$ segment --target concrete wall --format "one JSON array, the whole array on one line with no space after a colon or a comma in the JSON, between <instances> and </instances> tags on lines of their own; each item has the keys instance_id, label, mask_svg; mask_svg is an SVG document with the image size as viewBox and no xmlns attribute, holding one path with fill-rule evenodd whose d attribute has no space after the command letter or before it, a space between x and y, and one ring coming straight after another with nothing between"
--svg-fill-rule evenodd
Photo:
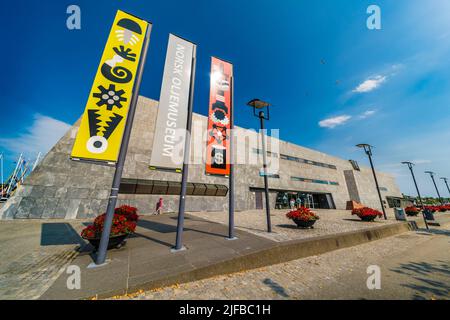
<instances>
[{"instance_id":1,"label":"concrete wall","mask_svg":"<svg viewBox=\"0 0 450 320\"><path fill-rule=\"evenodd\" d=\"M0 210L0 215L3 219L24 218L64 218L69 219L93 217L105 211L114 170L112 167L73 161L69 158L79 125L79 120L50 151L34 171L28 177L23 185L18 188L13 196ZM269 149L275 152L335 165L337 170L317 166L269 157L269 161L279 161L279 179L269 178L270 189L290 190L332 193L337 209L344 209L350 197L344 175L344 170L353 170L349 162L329 155L269 137L268 142ZM131 178L176 181L181 181L181 173L150 170L149 166L158 102L141 96L138 104L125 165L123 178ZM239 138L246 137L247 142L239 144L237 149L238 163L235 167L236 177L236 210L255 209L255 193L249 191L249 187L264 188L263 178L259 176L259 171L262 166L262 156L250 152L253 147L261 148L260 136L251 130L237 128ZM189 181L228 185L228 178L219 176L209 176L205 174L204 158L206 151L206 137L207 117L195 114L193 120L194 124L191 157L198 164L190 164ZM362 203L375 208L379 206L370 168L361 167L361 171L353 171L356 183ZM187 211L222 211L228 209L228 197L209 197L187 196L186 207ZM153 212L160 195L119 195L119 204L128 204L137 206L142 214ZM402 196L393 178L387 174L378 173L380 185L388 188L388 192L384 192L382 196ZM338 186L309 183L291 180L291 176L325 180L339 182ZM166 211L176 212L178 208L178 196L163 196ZM275 205L276 193L271 193L271 206ZM251 140L257 144L251 145Z\"/></svg>"}]
</instances>

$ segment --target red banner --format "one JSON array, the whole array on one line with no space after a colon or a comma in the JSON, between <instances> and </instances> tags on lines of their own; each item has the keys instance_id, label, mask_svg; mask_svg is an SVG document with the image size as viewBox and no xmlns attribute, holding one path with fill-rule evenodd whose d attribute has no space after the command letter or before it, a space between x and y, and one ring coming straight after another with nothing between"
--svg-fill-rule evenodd
<instances>
[{"instance_id":1,"label":"red banner","mask_svg":"<svg viewBox=\"0 0 450 320\"><path fill-rule=\"evenodd\" d=\"M211 73L209 110L208 123L207 147L206 162L206 173L217 175L229 175L230 169L229 143L232 106L231 99L233 68L233 64L221 60L212 56Z\"/></svg>"}]
</instances>

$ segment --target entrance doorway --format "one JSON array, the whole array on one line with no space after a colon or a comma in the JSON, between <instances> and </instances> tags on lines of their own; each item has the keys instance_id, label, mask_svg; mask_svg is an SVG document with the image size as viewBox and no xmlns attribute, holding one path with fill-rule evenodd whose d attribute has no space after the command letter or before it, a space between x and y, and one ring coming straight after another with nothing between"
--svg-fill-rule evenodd
<instances>
[{"instance_id":1,"label":"entrance doorway","mask_svg":"<svg viewBox=\"0 0 450 320\"><path fill-rule=\"evenodd\" d=\"M289 192L279 191L277 195L275 208L280 209L293 209L293 207L302 206L313 209L335 209L335 205L333 199L332 194L326 193L297 192Z\"/></svg>"},{"instance_id":2,"label":"entrance doorway","mask_svg":"<svg viewBox=\"0 0 450 320\"><path fill-rule=\"evenodd\" d=\"M260 191L256 191L255 194L255 201L256 209L263 209L263 205L262 192Z\"/></svg>"}]
</instances>

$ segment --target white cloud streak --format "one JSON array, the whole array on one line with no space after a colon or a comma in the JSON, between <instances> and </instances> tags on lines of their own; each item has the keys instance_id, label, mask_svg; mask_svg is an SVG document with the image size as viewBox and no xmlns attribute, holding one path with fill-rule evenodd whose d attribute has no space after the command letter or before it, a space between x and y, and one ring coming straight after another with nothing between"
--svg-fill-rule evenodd
<instances>
[{"instance_id":1,"label":"white cloud streak","mask_svg":"<svg viewBox=\"0 0 450 320\"><path fill-rule=\"evenodd\" d=\"M0 145L12 153L23 153L28 156L33 157L39 153L46 154L54 145L71 127L71 125L59 120L36 113L33 117L33 123L17 136L8 138L0 138Z\"/></svg>"},{"instance_id":2,"label":"white cloud streak","mask_svg":"<svg viewBox=\"0 0 450 320\"><path fill-rule=\"evenodd\" d=\"M372 91L376 89L383 83L386 81L387 77L385 76L378 75L365 80L365 81L358 85L353 91L353 92L360 93L364 93Z\"/></svg>"},{"instance_id":3,"label":"white cloud streak","mask_svg":"<svg viewBox=\"0 0 450 320\"><path fill-rule=\"evenodd\" d=\"M368 110L366 111L360 115L359 114L359 119L365 119L372 116L376 113L376 110Z\"/></svg>"},{"instance_id":4,"label":"white cloud streak","mask_svg":"<svg viewBox=\"0 0 450 320\"><path fill-rule=\"evenodd\" d=\"M326 119L320 121L319 124L320 127L329 128L334 128L337 126L343 125L344 124L352 118L350 115L340 115L342 116L338 116Z\"/></svg>"}]
</instances>

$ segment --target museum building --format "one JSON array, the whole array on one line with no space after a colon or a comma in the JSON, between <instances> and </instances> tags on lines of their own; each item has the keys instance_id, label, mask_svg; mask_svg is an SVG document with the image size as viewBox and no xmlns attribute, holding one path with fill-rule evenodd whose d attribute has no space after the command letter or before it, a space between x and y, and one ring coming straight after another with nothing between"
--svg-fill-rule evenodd
<instances>
[{"instance_id":1,"label":"museum building","mask_svg":"<svg viewBox=\"0 0 450 320\"><path fill-rule=\"evenodd\" d=\"M115 167L69 159L80 122L80 119L55 145L0 210L1 219L28 218L56 218L75 219L93 217L105 212ZM268 147L270 206L279 209L289 208L290 199L299 200L304 206L323 209L346 209L348 201L355 201L373 208L381 209L371 169L349 160L342 159L268 136L266 142ZM178 212L181 172L150 167L150 161L159 102L140 96L138 102L120 190L119 203L136 206L141 214L153 214L158 198L164 198L164 212ZM191 150L192 163L189 167L186 207L186 211L228 211L228 176L206 175L204 159L206 148L207 117L194 113ZM264 208L264 179L261 171L262 165L261 135L253 130L236 128L239 141L236 145L237 163L235 167L235 210L240 211ZM377 172L382 197L386 207L401 206L402 195L393 176L381 172Z\"/></svg>"}]
</instances>

